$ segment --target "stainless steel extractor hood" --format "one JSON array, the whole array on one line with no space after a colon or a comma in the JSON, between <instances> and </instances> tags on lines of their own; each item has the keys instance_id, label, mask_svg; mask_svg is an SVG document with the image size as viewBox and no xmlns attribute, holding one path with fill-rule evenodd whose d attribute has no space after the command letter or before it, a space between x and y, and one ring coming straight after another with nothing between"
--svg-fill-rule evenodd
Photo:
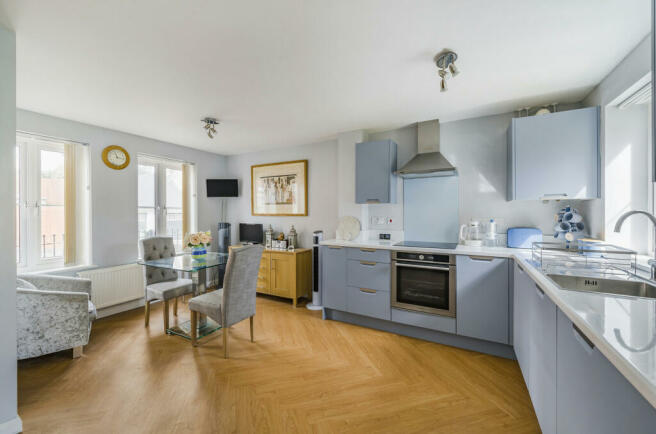
<instances>
[{"instance_id":1,"label":"stainless steel extractor hood","mask_svg":"<svg viewBox=\"0 0 656 434\"><path fill-rule=\"evenodd\" d=\"M407 163L400 169L395 172L395 174L404 178L436 177L439 176L451 176L456 174L456 168L439 152L440 130L439 120L432 120L418 123L418 153Z\"/></svg>"}]
</instances>

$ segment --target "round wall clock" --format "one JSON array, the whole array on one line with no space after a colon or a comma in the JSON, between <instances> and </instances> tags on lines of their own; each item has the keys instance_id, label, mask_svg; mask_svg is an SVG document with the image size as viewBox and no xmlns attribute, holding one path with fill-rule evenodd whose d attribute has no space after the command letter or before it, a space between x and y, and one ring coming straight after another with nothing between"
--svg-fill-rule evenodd
<instances>
[{"instance_id":1,"label":"round wall clock","mask_svg":"<svg viewBox=\"0 0 656 434\"><path fill-rule=\"evenodd\" d=\"M106 147L103 151L102 158L105 164L112 169L119 170L123 169L128 166L130 162L130 158L129 154L125 149L120 146L116 145L112 145Z\"/></svg>"}]
</instances>

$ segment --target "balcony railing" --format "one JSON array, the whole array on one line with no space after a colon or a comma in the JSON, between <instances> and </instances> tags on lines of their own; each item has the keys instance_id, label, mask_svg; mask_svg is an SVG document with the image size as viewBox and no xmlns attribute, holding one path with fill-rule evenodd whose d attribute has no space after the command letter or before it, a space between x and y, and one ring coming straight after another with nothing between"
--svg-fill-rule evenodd
<instances>
[{"instance_id":1,"label":"balcony railing","mask_svg":"<svg viewBox=\"0 0 656 434\"><path fill-rule=\"evenodd\" d=\"M57 234L42 234L41 251L41 258L54 258L63 257L64 250L65 234L63 234L58 238Z\"/></svg>"}]
</instances>

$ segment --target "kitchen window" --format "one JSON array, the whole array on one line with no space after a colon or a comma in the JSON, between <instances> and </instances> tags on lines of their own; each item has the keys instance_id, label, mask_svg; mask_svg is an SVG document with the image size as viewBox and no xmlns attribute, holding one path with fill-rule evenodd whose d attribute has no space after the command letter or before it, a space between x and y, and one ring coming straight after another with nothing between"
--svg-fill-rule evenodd
<instances>
[{"instance_id":1,"label":"kitchen window","mask_svg":"<svg viewBox=\"0 0 656 434\"><path fill-rule=\"evenodd\" d=\"M654 248L654 226L642 215L633 216L625 221L619 234L614 231L614 226L621 215L630 210L641 210L654 213L654 185L652 178L653 153L651 131L651 81L648 76L632 86L612 103L605 108L605 191L604 195L605 237L608 242L635 250L641 255L652 255Z\"/></svg>"},{"instance_id":2,"label":"kitchen window","mask_svg":"<svg viewBox=\"0 0 656 434\"><path fill-rule=\"evenodd\" d=\"M165 236L172 237L176 251L180 253L183 249L182 243L185 234L195 230L195 174L193 165L177 161L147 156L138 156L138 240L155 236Z\"/></svg>"},{"instance_id":3,"label":"kitchen window","mask_svg":"<svg viewBox=\"0 0 656 434\"><path fill-rule=\"evenodd\" d=\"M16 220L15 233L17 266L22 271L29 271L55 268L86 263L88 259L87 237L88 221L88 151L85 145L22 133L17 135L15 152L16 174L16 200L15 204Z\"/></svg>"}]
</instances>

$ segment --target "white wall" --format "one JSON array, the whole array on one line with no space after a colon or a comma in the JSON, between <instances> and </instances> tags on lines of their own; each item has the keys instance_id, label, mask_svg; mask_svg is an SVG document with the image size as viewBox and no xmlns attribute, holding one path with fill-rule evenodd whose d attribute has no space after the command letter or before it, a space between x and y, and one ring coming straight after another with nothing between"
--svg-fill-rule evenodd
<instances>
[{"instance_id":1,"label":"white wall","mask_svg":"<svg viewBox=\"0 0 656 434\"><path fill-rule=\"evenodd\" d=\"M15 224L15 217L13 205L15 198L15 169L14 165L16 118L15 110L16 104L16 46L14 33L0 26L0 156L0 200L4 204L0 209L0 223L4 229L0 233L0 248L2 252L0 264L0 421L0 432L20 432L22 427L17 412L16 311L16 276L15 239L13 228Z\"/></svg>"},{"instance_id":2,"label":"white wall","mask_svg":"<svg viewBox=\"0 0 656 434\"><path fill-rule=\"evenodd\" d=\"M215 240L219 218L219 200L206 197L205 179L225 177L225 157L143 137L54 117L23 110L17 110L17 130L88 143L90 147L91 169L91 207L92 261L94 265L107 266L133 262L138 258L137 195L137 157L140 153L180 160L195 163L197 176L198 212L198 230L211 229ZM126 169L119 171L108 168L102 160L102 151L107 145L120 144L130 153L132 159L130 164ZM203 132L199 127L199 136Z\"/></svg>"},{"instance_id":3,"label":"white wall","mask_svg":"<svg viewBox=\"0 0 656 434\"><path fill-rule=\"evenodd\" d=\"M650 223L646 217L641 215L633 216L624 223L620 233L615 233L613 229L619 216L628 210L649 210L649 185L650 175L649 152L650 104L642 104L623 109L607 106L605 113L606 136L605 141L605 193L604 208L606 241L633 249L647 255L649 247L649 237L644 235L651 233Z\"/></svg>"},{"instance_id":4,"label":"white wall","mask_svg":"<svg viewBox=\"0 0 656 434\"><path fill-rule=\"evenodd\" d=\"M228 220L232 225L232 243L238 242L238 223L263 223L266 229L271 224L276 233L281 232L287 234L292 224L298 233L301 247L312 247L312 232L316 230L324 230L326 238L334 238L338 216L338 207L337 192L338 188L337 169L337 154L338 144L335 140L326 142L262 152L232 156L227 157L227 177L239 178L240 197L227 199ZM250 169L252 165L297 160L308 159L308 217L270 216L251 216L251 188Z\"/></svg>"},{"instance_id":5,"label":"white wall","mask_svg":"<svg viewBox=\"0 0 656 434\"><path fill-rule=\"evenodd\" d=\"M583 106L601 106L601 121L600 125L602 162L605 160L606 137L610 134L606 122L606 107L610 104L618 102L624 94L638 83L648 78L651 73L651 34L637 45L635 49L622 60L583 101ZM606 187L605 178L605 168L602 163L601 174L601 199L589 201L585 204L585 212L589 217L591 222L590 229L592 235L604 239L607 234L605 230L604 201Z\"/></svg>"}]
</instances>

